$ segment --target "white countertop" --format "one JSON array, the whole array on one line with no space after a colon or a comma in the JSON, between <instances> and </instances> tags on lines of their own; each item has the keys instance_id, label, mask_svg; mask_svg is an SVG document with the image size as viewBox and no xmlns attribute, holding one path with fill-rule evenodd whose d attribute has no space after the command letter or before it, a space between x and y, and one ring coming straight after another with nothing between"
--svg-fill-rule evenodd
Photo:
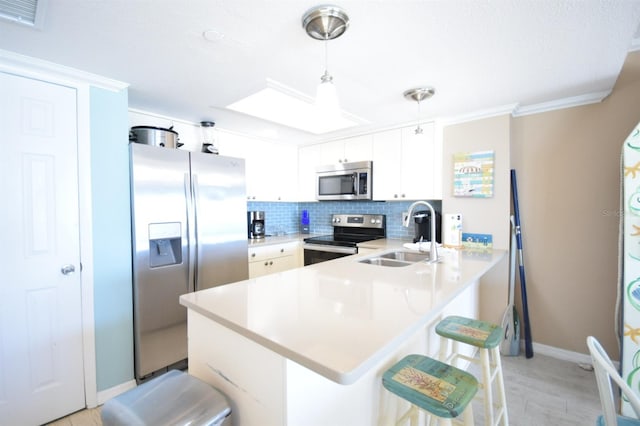
<instances>
[{"instance_id":1,"label":"white countertop","mask_svg":"<svg viewBox=\"0 0 640 426\"><path fill-rule=\"evenodd\" d=\"M179 298L181 304L290 359L341 385L353 383L381 359L393 350L434 316L460 293L500 261L507 253L502 249L480 255L472 252L447 250L445 262L431 265L422 262L403 267L388 267L359 263L359 259L375 256L371 254L351 256L184 295ZM381 253L403 246L401 240L377 240Z\"/></svg>"},{"instance_id":2,"label":"white countertop","mask_svg":"<svg viewBox=\"0 0 640 426\"><path fill-rule=\"evenodd\" d=\"M286 235L270 236L266 236L265 238L253 239L248 239L248 244L249 248L256 247L272 245L283 244L285 243L301 241L305 238L311 236L308 234L284 234Z\"/></svg>"}]
</instances>

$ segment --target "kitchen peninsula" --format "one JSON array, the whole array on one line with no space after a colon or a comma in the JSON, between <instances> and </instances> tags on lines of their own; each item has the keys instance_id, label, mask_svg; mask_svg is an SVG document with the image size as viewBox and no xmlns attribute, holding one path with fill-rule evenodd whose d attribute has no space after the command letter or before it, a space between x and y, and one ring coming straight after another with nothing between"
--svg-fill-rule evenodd
<instances>
[{"instance_id":1,"label":"kitchen peninsula","mask_svg":"<svg viewBox=\"0 0 640 426\"><path fill-rule=\"evenodd\" d=\"M417 262L407 266L391 267L362 263L358 261L402 248L400 241L380 240L378 250L362 255L355 255L180 296L181 304L188 308L189 372L221 390L230 398L235 425L379 425L390 415L395 415L395 398L384 391L381 385L382 372L407 353L434 354L439 345L432 328L443 316L451 314L477 316L479 279L505 257L505 250L481 252L442 250L443 261L436 264Z\"/></svg>"}]
</instances>

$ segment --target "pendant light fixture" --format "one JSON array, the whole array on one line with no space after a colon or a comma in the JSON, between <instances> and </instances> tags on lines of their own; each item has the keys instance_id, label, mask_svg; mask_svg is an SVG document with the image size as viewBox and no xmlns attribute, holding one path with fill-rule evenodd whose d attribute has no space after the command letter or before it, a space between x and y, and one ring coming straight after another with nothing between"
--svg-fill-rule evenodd
<instances>
[{"instance_id":1,"label":"pendant light fixture","mask_svg":"<svg viewBox=\"0 0 640 426\"><path fill-rule=\"evenodd\" d=\"M413 88L405 91L403 94L405 98L412 101L416 101L418 104L418 119L420 119L421 112L420 103L424 100L432 97L435 93L435 89L432 87L423 87L421 88ZM422 134L423 130L418 123L415 131L415 135Z\"/></svg>"},{"instance_id":2,"label":"pendant light fixture","mask_svg":"<svg viewBox=\"0 0 640 426\"><path fill-rule=\"evenodd\" d=\"M308 35L313 38L325 42L325 72L321 77L321 81L317 88L316 97L316 105L323 114L339 114L340 108L336 89L333 83L333 77L329 74L328 67L328 41L336 38L340 36L345 32L349 25L349 18L345 11L339 7L332 5L321 5L310 9L302 16L302 25Z\"/></svg>"}]
</instances>

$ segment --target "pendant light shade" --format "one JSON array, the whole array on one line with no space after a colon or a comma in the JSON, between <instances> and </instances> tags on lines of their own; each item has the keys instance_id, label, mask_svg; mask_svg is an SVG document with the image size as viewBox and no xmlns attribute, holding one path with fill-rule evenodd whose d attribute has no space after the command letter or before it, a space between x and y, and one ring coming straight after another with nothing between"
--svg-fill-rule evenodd
<instances>
[{"instance_id":1,"label":"pendant light shade","mask_svg":"<svg viewBox=\"0 0 640 426\"><path fill-rule=\"evenodd\" d=\"M321 40L325 42L325 71L317 88L316 95L316 106L321 114L340 114L340 108L336 89L333 83L333 78L328 71L328 41L336 38L340 36L345 32L349 25L349 18L345 11L337 6L327 5L323 5L312 8L303 15L302 21L302 25L309 36L317 40Z\"/></svg>"}]
</instances>

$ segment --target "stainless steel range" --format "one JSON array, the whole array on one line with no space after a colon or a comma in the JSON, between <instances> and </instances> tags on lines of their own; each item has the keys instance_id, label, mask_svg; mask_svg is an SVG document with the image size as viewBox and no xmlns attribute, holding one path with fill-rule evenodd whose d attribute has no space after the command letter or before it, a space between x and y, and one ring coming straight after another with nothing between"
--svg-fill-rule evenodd
<instances>
[{"instance_id":1,"label":"stainless steel range","mask_svg":"<svg viewBox=\"0 0 640 426\"><path fill-rule=\"evenodd\" d=\"M354 254L359 252L356 244L386 237L386 215L356 214L334 214L332 217L333 234L331 235L312 237L304 239L304 264L305 266Z\"/></svg>"}]
</instances>

